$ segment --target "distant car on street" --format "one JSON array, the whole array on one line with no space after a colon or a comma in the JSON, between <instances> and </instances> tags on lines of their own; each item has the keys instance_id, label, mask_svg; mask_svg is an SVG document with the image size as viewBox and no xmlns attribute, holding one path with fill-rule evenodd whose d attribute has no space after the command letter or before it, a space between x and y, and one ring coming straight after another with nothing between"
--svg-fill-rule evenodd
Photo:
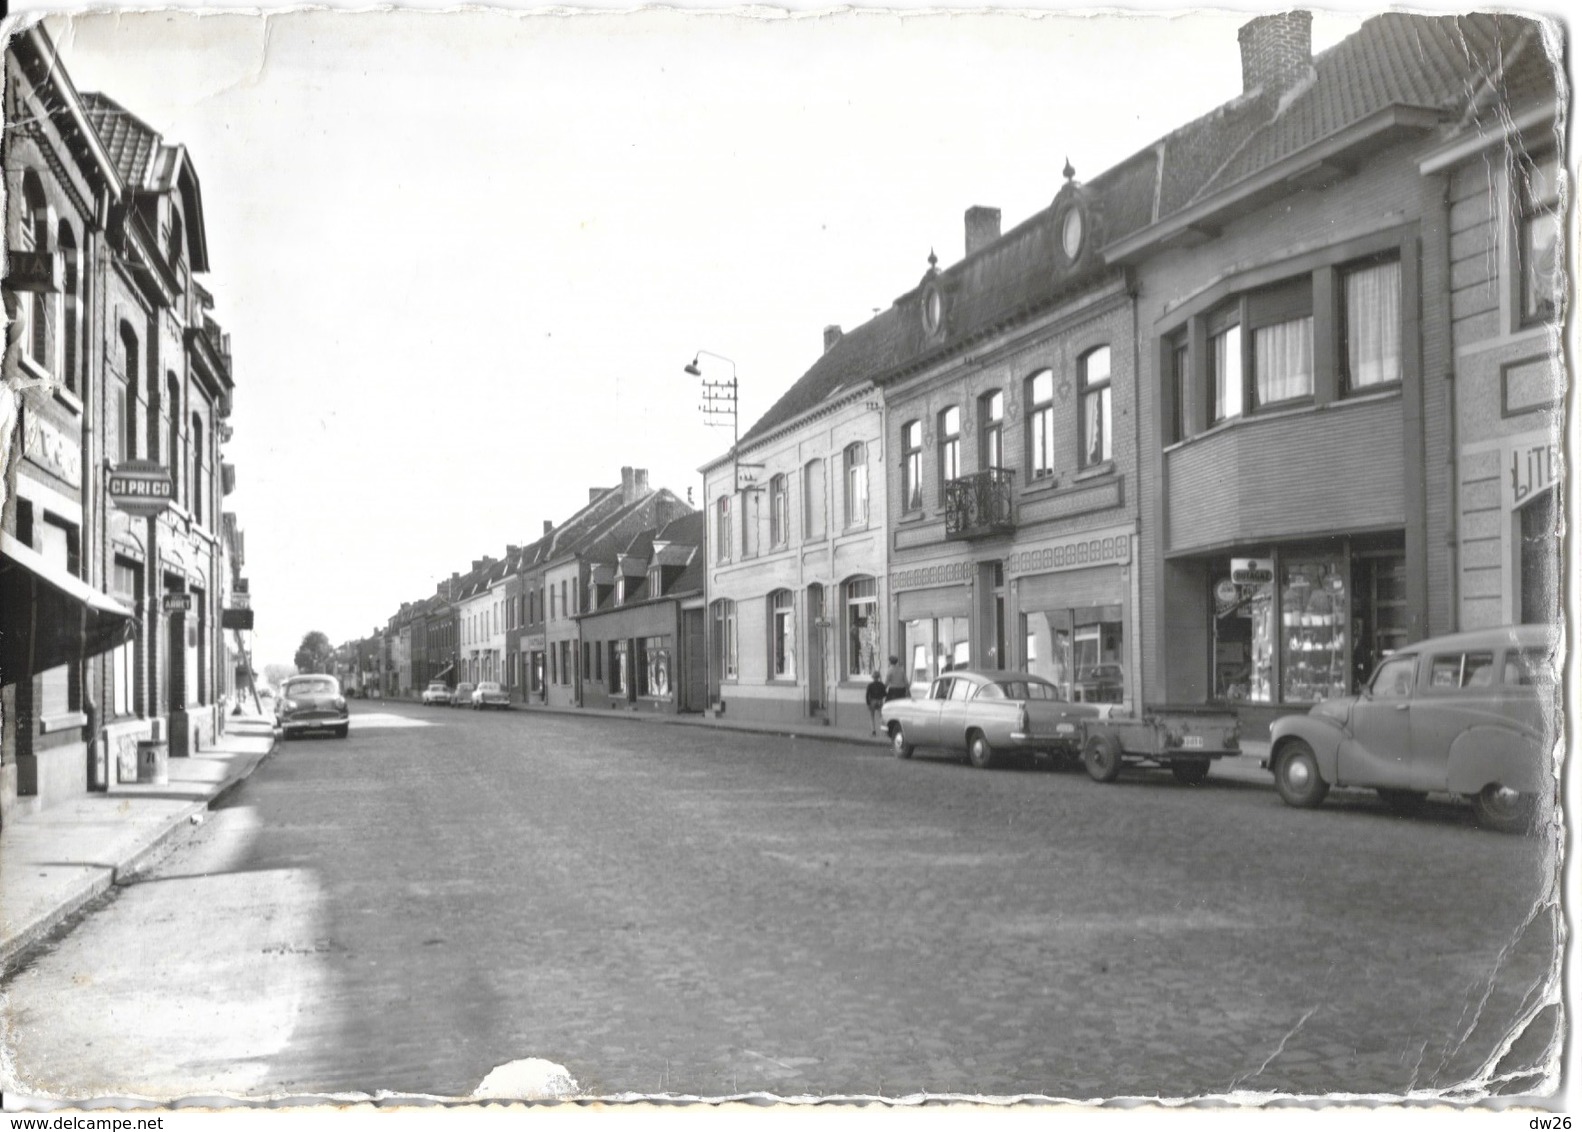
<instances>
[{"instance_id":1,"label":"distant car on street","mask_svg":"<svg viewBox=\"0 0 1582 1132\"><path fill-rule=\"evenodd\" d=\"M485 681L479 683L471 694L471 705L474 709L491 708L503 708L507 709L511 706L509 696L499 683L491 681Z\"/></svg>"},{"instance_id":2,"label":"distant car on street","mask_svg":"<svg viewBox=\"0 0 1582 1132\"><path fill-rule=\"evenodd\" d=\"M286 737L310 731L329 731L338 738L345 738L349 731L349 710L337 679L331 675L313 674L291 677L282 682L276 706L277 725Z\"/></svg>"},{"instance_id":3,"label":"distant car on street","mask_svg":"<svg viewBox=\"0 0 1582 1132\"><path fill-rule=\"evenodd\" d=\"M1082 721L1099 717L1105 709L1066 701L1062 689L1038 676L1012 671L958 669L934 679L926 698L901 698L884 703L880 716L897 758L908 758L920 747L942 748L963 754L975 767L986 768L997 765L1007 753L1077 758L1084 738Z\"/></svg>"},{"instance_id":4,"label":"distant car on street","mask_svg":"<svg viewBox=\"0 0 1582 1132\"><path fill-rule=\"evenodd\" d=\"M448 705L452 707L465 706L471 706L474 685L469 682L462 682L457 684L451 693Z\"/></svg>"},{"instance_id":5,"label":"distant car on street","mask_svg":"<svg viewBox=\"0 0 1582 1132\"><path fill-rule=\"evenodd\" d=\"M1542 800L1554 798L1555 782L1550 756L1556 733L1559 687L1555 658L1557 631L1548 625L1516 625L1427 639L1398 650L1381 661L1361 695L1330 699L1313 706L1307 714L1282 717L1272 725L1269 756L1264 762L1283 801L1295 807L1319 806L1332 785L1371 787L1393 808L1406 813L1417 809L1431 791L1468 797L1478 824L1507 833L1530 829Z\"/></svg>"},{"instance_id":6,"label":"distant car on street","mask_svg":"<svg viewBox=\"0 0 1582 1132\"><path fill-rule=\"evenodd\" d=\"M1098 663L1078 670L1073 686L1073 696L1078 702L1093 703L1121 703L1124 698L1124 672L1119 663Z\"/></svg>"},{"instance_id":7,"label":"distant car on street","mask_svg":"<svg viewBox=\"0 0 1582 1132\"><path fill-rule=\"evenodd\" d=\"M449 687L443 681L429 683L422 693L421 702L425 705L435 704L446 705L450 704L451 692Z\"/></svg>"}]
</instances>

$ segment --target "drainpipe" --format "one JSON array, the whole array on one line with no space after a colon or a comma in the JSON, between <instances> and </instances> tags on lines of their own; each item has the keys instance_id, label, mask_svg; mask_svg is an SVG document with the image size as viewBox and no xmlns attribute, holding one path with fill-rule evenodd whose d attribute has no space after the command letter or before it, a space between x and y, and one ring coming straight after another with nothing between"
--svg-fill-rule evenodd
<instances>
[{"instance_id":1,"label":"drainpipe","mask_svg":"<svg viewBox=\"0 0 1582 1132\"><path fill-rule=\"evenodd\" d=\"M1439 204L1438 225L1435 253L1447 277L1437 296L1443 319L1449 355L1443 376L1447 386L1447 431L1448 493L1446 547L1448 566L1449 622L1446 631L1455 632L1461 628L1459 597L1459 439L1455 347L1453 331L1453 314L1448 275L1452 252L1451 239L1452 175L1447 171L1439 176L1442 183Z\"/></svg>"}]
</instances>

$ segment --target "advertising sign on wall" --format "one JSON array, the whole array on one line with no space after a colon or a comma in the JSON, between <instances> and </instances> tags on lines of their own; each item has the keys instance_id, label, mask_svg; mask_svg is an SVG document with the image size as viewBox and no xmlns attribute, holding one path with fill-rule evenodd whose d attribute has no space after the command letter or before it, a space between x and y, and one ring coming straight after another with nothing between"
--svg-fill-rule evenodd
<instances>
[{"instance_id":1,"label":"advertising sign on wall","mask_svg":"<svg viewBox=\"0 0 1582 1132\"><path fill-rule=\"evenodd\" d=\"M152 461L134 460L115 465L108 476L107 489L113 504L119 509L129 514L150 517L160 514L169 506L173 497L173 484L169 469Z\"/></svg>"}]
</instances>

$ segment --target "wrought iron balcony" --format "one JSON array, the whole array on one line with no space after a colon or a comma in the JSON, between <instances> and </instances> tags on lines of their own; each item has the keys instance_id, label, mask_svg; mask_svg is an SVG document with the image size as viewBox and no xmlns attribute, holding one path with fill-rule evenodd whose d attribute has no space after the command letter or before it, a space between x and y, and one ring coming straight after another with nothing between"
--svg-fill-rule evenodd
<instances>
[{"instance_id":1,"label":"wrought iron balcony","mask_svg":"<svg viewBox=\"0 0 1582 1132\"><path fill-rule=\"evenodd\" d=\"M992 468L950 481L946 484L945 503L946 537L950 539L972 539L1014 531L1013 504L1014 471L1002 468Z\"/></svg>"}]
</instances>

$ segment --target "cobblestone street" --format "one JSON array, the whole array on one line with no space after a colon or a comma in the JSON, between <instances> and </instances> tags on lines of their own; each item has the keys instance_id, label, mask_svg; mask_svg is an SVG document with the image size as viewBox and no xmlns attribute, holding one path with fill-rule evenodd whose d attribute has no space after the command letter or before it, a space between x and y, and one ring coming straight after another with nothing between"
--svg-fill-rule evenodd
<instances>
[{"instance_id":1,"label":"cobblestone street","mask_svg":"<svg viewBox=\"0 0 1582 1132\"><path fill-rule=\"evenodd\" d=\"M1548 876L1539 840L1483 833L1449 803L1411 820L1394 817L1371 795L1335 796L1320 811L1289 810L1270 789L1225 782L1184 788L1166 774L1128 774L1112 787L1047 770L978 771L938 757L902 762L854 745L521 712L487 714L389 704L358 706L350 739L291 741L172 855L39 954L5 985L17 1077L43 1092L158 1096L386 1091L467 1096L497 1064L534 1056L566 1066L585 1094L910 1095L918 1092L1075 1097L1450 1091L1478 1075L1511 1074L1505 1091L1521 1092L1556 1023L1545 1011L1502 1062L1501 1044L1536 1005L1556 952L1557 920L1540 906Z\"/></svg>"}]
</instances>

